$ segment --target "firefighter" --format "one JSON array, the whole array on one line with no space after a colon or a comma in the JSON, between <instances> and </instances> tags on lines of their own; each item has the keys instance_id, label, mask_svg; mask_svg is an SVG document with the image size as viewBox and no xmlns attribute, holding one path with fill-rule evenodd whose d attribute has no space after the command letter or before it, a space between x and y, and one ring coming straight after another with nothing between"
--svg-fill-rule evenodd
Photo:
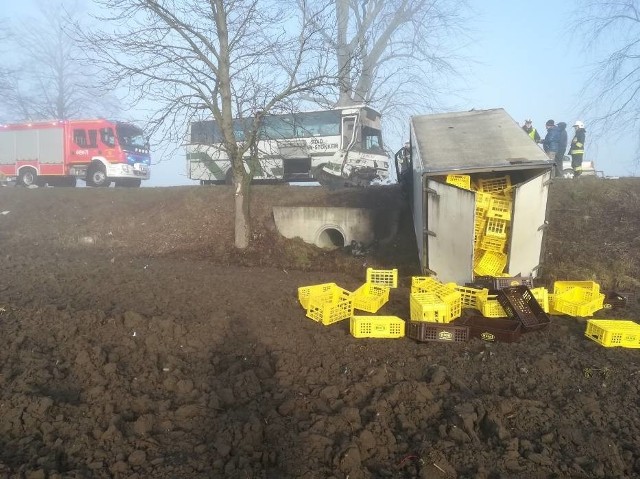
<instances>
[{"instance_id":1,"label":"firefighter","mask_svg":"<svg viewBox=\"0 0 640 479\"><path fill-rule=\"evenodd\" d=\"M569 153L571 156L571 165L576 175L580 174L582 166L584 151L584 145L586 133L583 121L577 120L573 126L575 131L574 136L571 142Z\"/></svg>"},{"instance_id":2,"label":"firefighter","mask_svg":"<svg viewBox=\"0 0 640 479\"><path fill-rule=\"evenodd\" d=\"M532 126L532 120L527 118L524 122L524 126L522 128L531 138L531 139L537 143L540 143L541 138L539 134L536 129Z\"/></svg>"}]
</instances>

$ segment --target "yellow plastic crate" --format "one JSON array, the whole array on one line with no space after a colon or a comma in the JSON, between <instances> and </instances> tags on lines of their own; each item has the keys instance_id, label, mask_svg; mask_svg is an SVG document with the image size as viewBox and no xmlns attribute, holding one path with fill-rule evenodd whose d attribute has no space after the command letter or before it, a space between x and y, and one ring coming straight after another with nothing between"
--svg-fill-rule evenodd
<instances>
[{"instance_id":1,"label":"yellow plastic crate","mask_svg":"<svg viewBox=\"0 0 640 479\"><path fill-rule=\"evenodd\" d=\"M398 282L398 269L384 270L379 270L371 268L367 268L366 275L366 282L389 287L390 288L397 288Z\"/></svg>"},{"instance_id":2,"label":"yellow plastic crate","mask_svg":"<svg viewBox=\"0 0 640 479\"><path fill-rule=\"evenodd\" d=\"M549 304L549 314L558 316L565 315L565 313L563 312L557 311L555 308L555 294L551 293L548 294Z\"/></svg>"},{"instance_id":3,"label":"yellow plastic crate","mask_svg":"<svg viewBox=\"0 0 640 479\"><path fill-rule=\"evenodd\" d=\"M489 208L492 197L492 193L486 193L481 191L477 191L475 198L475 207L476 215L484 216Z\"/></svg>"},{"instance_id":4,"label":"yellow plastic crate","mask_svg":"<svg viewBox=\"0 0 640 479\"><path fill-rule=\"evenodd\" d=\"M450 284L444 284L433 277L425 276L413 276L411 284L411 293L431 292L445 295L449 293L455 292L455 287Z\"/></svg>"},{"instance_id":5,"label":"yellow plastic crate","mask_svg":"<svg viewBox=\"0 0 640 479\"><path fill-rule=\"evenodd\" d=\"M574 317L584 317L591 316L598 310L603 309L605 294L593 293L593 291L577 287L558 294L554 294L554 309Z\"/></svg>"},{"instance_id":6,"label":"yellow plastic crate","mask_svg":"<svg viewBox=\"0 0 640 479\"><path fill-rule=\"evenodd\" d=\"M487 221L486 218L480 218L477 216L475 217L474 230L474 242L476 243L480 241L483 236L484 238L484 232L486 228Z\"/></svg>"},{"instance_id":7,"label":"yellow plastic crate","mask_svg":"<svg viewBox=\"0 0 640 479\"><path fill-rule=\"evenodd\" d=\"M540 305L545 313L550 313L549 295L548 290L543 287L539 287L530 289L531 293Z\"/></svg>"},{"instance_id":8,"label":"yellow plastic crate","mask_svg":"<svg viewBox=\"0 0 640 479\"><path fill-rule=\"evenodd\" d=\"M350 332L353 337L358 338L401 338L405 336L405 321L398 317L394 316L352 316L350 320Z\"/></svg>"},{"instance_id":9,"label":"yellow plastic crate","mask_svg":"<svg viewBox=\"0 0 640 479\"><path fill-rule=\"evenodd\" d=\"M447 304L434 293L412 293L410 296L410 316L412 321L423 321L443 323L447 323L451 321L448 309Z\"/></svg>"},{"instance_id":10,"label":"yellow plastic crate","mask_svg":"<svg viewBox=\"0 0 640 479\"><path fill-rule=\"evenodd\" d=\"M389 300L389 296L390 288L386 286L382 286L371 283L366 283L354 291L354 309L375 313Z\"/></svg>"},{"instance_id":11,"label":"yellow plastic crate","mask_svg":"<svg viewBox=\"0 0 640 479\"><path fill-rule=\"evenodd\" d=\"M491 236L483 236L480 240L479 245L481 249L495 252L504 253L506 245L506 238L499 238Z\"/></svg>"},{"instance_id":12,"label":"yellow plastic crate","mask_svg":"<svg viewBox=\"0 0 640 479\"><path fill-rule=\"evenodd\" d=\"M489 207L487 211L487 216L490 218L494 218L501 219L506 221L510 221L511 219L512 201L506 198L497 196L492 196Z\"/></svg>"},{"instance_id":13,"label":"yellow plastic crate","mask_svg":"<svg viewBox=\"0 0 640 479\"><path fill-rule=\"evenodd\" d=\"M487 179L478 179L478 186L480 191L488 193L502 193L511 189L511 182L509 176L500 177Z\"/></svg>"},{"instance_id":14,"label":"yellow plastic crate","mask_svg":"<svg viewBox=\"0 0 640 479\"><path fill-rule=\"evenodd\" d=\"M452 174L446 176L446 183L459 187L464 189L471 190L471 179L469 175L456 175Z\"/></svg>"},{"instance_id":15,"label":"yellow plastic crate","mask_svg":"<svg viewBox=\"0 0 640 479\"><path fill-rule=\"evenodd\" d=\"M488 289L481 289L463 286L456 285L456 289L461 295L461 303L463 308L469 308L478 309L478 297L482 297L488 295Z\"/></svg>"},{"instance_id":16,"label":"yellow plastic crate","mask_svg":"<svg viewBox=\"0 0 640 479\"><path fill-rule=\"evenodd\" d=\"M306 316L313 320L321 323L324 325L329 325L342 320L349 318L353 315L353 293L337 286L325 293L312 295L309 299Z\"/></svg>"},{"instance_id":17,"label":"yellow plastic crate","mask_svg":"<svg viewBox=\"0 0 640 479\"><path fill-rule=\"evenodd\" d=\"M506 317L507 315L503 308L497 300L497 295L489 295L485 296L478 296L478 305L477 309L481 312L484 317L491 318Z\"/></svg>"},{"instance_id":18,"label":"yellow plastic crate","mask_svg":"<svg viewBox=\"0 0 640 479\"><path fill-rule=\"evenodd\" d=\"M606 347L640 348L640 325L632 321L611 319L607 320L592 320L587 321L585 336Z\"/></svg>"},{"instance_id":19,"label":"yellow plastic crate","mask_svg":"<svg viewBox=\"0 0 640 479\"><path fill-rule=\"evenodd\" d=\"M456 292L456 283L443 283L433 277L423 276L412 276L411 293L430 292L435 293L444 298L455 299L458 295Z\"/></svg>"},{"instance_id":20,"label":"yellow plastic crate","mask_svg":"<svg viewBox=\"0 0 640 479\"><path fill-rule=\"evenodd\" d=\"M600 285L593 281L555 281L554 284L553 294L560 294L574 288L580 288L585 289L590 291L594 294L600 293Z\"/></svg>"},{"instance_id":21,"label":"yellow plastic crate","mask_svg":"<svg viewBox=\"0 0 640 479\"><path fill-rule=\"evenodd\" d=\"M502 219L494 218L487 218L487 224L484 235L506 240L508 231L508 221Z\"/></svg>"},{"instance_id":22,"label":"yellow plastic crate","mask_svg":"<svg viewBox=\"0 0 640 479\"><path fill-rule=\"evenodd\" d=\"M507 262L507 258L506 254L492 251L483 250L481 249L474 259L474 274L481 276L497 276L504 272Z\"/></svg>"},{"instance_id":23,"label":"yellow plastic crate","mask_svg":"<svg viewBox=\"0 0 640 479\"><path fill-rule=\"evenodd\" d=\"M444 301L448 308L448 320L450 321L460 316L462 311L461 293L456 290L456 283L449 283L445 284L432 277L423 277L412 277L411 293L434 293L440 300Z\"/></svg>"},{"instance_id":24,"label":"yellow plastic crate","mask_svg":"<svg viewBox=\"0 0 640 479\"><path fill-rule=\"evenodd\" d=\"M333 289L334 287L338 287L336 283L324 283L320 284L300 287L298 289L298 299L303 308L307 309L310 296L312 295L326 293Z\"/></svg>"}]
</instances>

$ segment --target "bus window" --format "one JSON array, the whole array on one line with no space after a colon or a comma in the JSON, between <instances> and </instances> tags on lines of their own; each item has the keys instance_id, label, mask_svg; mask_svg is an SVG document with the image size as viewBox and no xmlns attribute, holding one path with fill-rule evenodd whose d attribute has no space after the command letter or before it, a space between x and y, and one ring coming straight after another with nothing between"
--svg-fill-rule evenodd
<instances>
[{"instance_id":1,"label":"bus window","mask_svg":"<svg viewBox=\"0 0 640 479\"><path fill-rule=\"evenodd\" d=\"M252 123L252 118L246 119L233 119L233 129L235 140L239 142L245 140L247 135L251 131Z\"/></svg>"},{"instance_id":2,"label":"bus window","mask_svg":"<svg viewBox=\"0 0 640 479\"><path fill-rule=\"evenodd\" d=\"M293 117L290 115L268 115L263 118L262 125L262 137L265 139L288 139L295 138L295 131L293 123Z\"/></svg>"},{"instance_id":3,"label":"bus window","mask_svg":"<svg viewBox=\"0 0 640 479\"><path fill-rule=\"evenodd\" d=\"M363 127L362 131L363 143L362 147L366 151L383 151L382 142L381 132L379 130L369 127Z\"/></svg>"}]
</instances>

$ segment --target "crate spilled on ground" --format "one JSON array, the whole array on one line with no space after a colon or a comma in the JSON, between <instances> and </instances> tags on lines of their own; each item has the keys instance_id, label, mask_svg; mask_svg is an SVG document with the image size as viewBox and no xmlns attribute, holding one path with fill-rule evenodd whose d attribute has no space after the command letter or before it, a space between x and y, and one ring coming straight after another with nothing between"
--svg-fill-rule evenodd
<instances>
[{"instance_id":1,"label":"crate spilled on ground","mask_svg":"<svg viewBox=\"0 0 640 479\"><path fill-rule=\"evenodd\" d=\"M409 319L404 319L394 315L378 314L389 301L391 290L398 287L398 269L376 270L368 267L365 282L352 292L332 282L298 287L298 299L308 318L325 326L349 319L350 333L354 338L371 338L394 339L406 337L419 342L465 342L473 338L491 342L515 342L528 333L545 330L551 322L550 316L564 315L578 317L591 316L597 311L605 308L605 298L609 298L608 308L625 306L625 297L617 293L601 294L599 285L592 281L556 281L551 292L543 286L534 287L533 278L481 275L472 283L462 285L441 282L433 276L412 276L409 297ZM604 320L588 320L584 336L605 347L640 348L640 325L630 321L608 319Z\"/></svg>"}]
</instances>

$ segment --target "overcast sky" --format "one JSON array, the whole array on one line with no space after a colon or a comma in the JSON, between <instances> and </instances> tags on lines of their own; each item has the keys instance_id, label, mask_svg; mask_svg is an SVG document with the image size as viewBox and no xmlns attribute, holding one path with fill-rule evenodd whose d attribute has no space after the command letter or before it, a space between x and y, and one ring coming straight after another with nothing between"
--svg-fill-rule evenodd
<instances>
[{"instance_id":1,"label":"overcast sky","mask_svg":"<svg viewBox=\"0 0 640 479\"><path fill-rule=\"evenodd\" d=\"M594 116L592 112L583 111L579 95L587 74L590 59L585 57L580 42L569 35L574 1L540 0L534 2L469 0L477 14L472 18L473 40L463 53L474 61L464 67L465 83L454 88L459 92L444 101L462 111L474 109L504 108L520 125L525 118L531 118L535 127L544 137L546 120L565 121L571 139L574 130L570 127L577 119L586 122L587 136L585 160L594 160L598 170L602 170L608 175L630 176L639 174L633 163L638 134L619 135L616 131L609 131L596 137L590 133L589 120ZM172 158L153 167L151 180L145 186L159 186L193 184L186 176L185 154L179 150ZM20 2L1 1L4 16L13 19L32 13L37 0L24 0ZM403 144L403 139L385 137L386 143L394 149Z\"/></svg>"}]
</instances>

